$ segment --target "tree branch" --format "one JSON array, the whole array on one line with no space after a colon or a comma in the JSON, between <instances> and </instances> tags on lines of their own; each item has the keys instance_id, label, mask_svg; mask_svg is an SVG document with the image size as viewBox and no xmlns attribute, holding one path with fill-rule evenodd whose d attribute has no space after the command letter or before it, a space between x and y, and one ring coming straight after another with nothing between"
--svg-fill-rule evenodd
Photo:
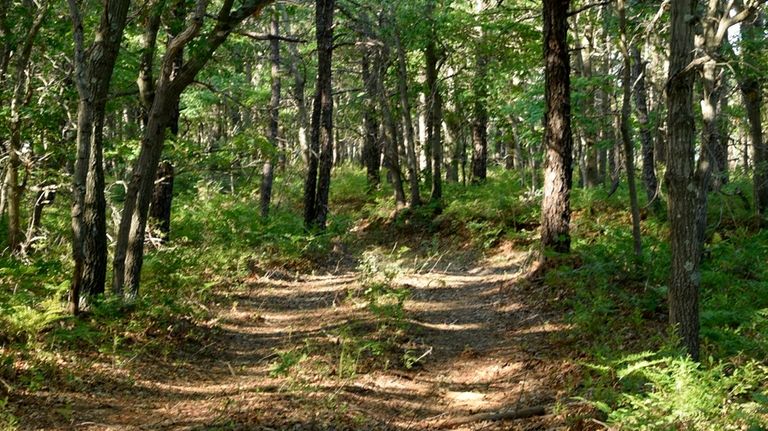
<instances>
[{"instance_id":1,"label":"tree branch","mask_svg":"<svg viewBox=\"0 0 768 431\"><path fill-rule=\"evenodd\" d=\"M569 17L573 16L585 11L594 7L604 6L613 3L614 0L606 0L601 2L589 4L582 7L576 10L568 12L567 15Z\"/></svg>"},{"instance_id":2,"label":"tree branch","mask_svg":"<svg viewBox=\"0 0 768 431\"><path fill-rule=\"evenodd\" d=\"M245 31L241 31L235 33L235 34L247 37L254 40L261 41L266 41L277 40L292 43L307 43L307 40L293 37L276 35L270 34L261 34L250 32Z\"/></svg>"}]
</instances>

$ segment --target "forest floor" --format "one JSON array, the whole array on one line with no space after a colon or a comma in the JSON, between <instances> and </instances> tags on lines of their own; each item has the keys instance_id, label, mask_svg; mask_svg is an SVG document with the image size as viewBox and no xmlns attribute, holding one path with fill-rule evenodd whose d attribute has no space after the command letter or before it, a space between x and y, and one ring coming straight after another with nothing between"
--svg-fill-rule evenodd
<instances>
[{"instance_id":1,"label":"forest floor","mask_svg":"<svg viewBox=\"0 0 768 431\"><path fill-rule=\"evenodd\" d=\"M506 243L485 253L457 246L442 254L411 251L397 258L399 271L388 282L409 292L394 328L382 328L358 294L365 276L360 273L359 252L370 245L358 246L357 252L341 251L341 257L310 274L254 269L254 274L241 283L218 286L210 309L211 321L202 323L206 335L182 342L167 355L140 354L127 360L107 362L102 357L82 363L78 376L86 384L75 390L54 389L26 393L18 400L20 429L134 430L329 429L515 429L524 430L589 428L589 423L575 423L566 417L567 390L576 377L573 354L557 347L557 333L568 330L553 311L544 286L524 279L528 254ZM516 420L484 421L476 417L459 426L450 423L477 413L516 411L532 407L545 407L545 415ZM389 244L377 247L386 258Z\"/></svg>"}]
</instances>

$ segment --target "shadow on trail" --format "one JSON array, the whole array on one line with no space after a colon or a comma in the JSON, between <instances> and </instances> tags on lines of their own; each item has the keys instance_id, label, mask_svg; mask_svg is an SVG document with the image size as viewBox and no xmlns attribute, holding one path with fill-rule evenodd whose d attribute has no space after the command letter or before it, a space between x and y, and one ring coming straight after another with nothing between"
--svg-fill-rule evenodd
<instances>
[{"instance_id":1,"label":"shadow on trail","mask_svg":"<svg viewBox=\"0 0 768 431\"><path fill-rule=\"evenodd\" d=\"M551 347L553 340L570 329L543 307L543 302L518 287L518 270L525 256L512 254L493 261L480 261L477 257L439 260L434 255L406 257L402 262L411 262L394 283L410 288L411 295L405 303L406 328L395 336L402 350L378 357L358 352L356 371L344 373L341 353L358 346L343 337L371 335L378 325L367 307L346 298L359 287L357 273L347 268L341 274L299 275L291 279L256 278L240 288L218 291L212 302L218 305L216 322L204 338L203 345L177 351L164 358L139 357L125 369L104 373L104 381L49 393L28 394L18 400L23 429L208 430L341 430L350 429L415 430L432 428L449 418L484 411L541 405L549 406L562 395L569 367L561 349ZM561 419L551 414L545 418L469 425L492 429L548 429ZM26 411L23 405L49 406L45 411ZM282 374L273 373L282 362L287 368ZM405 367L404 353L416 361Z\"/></svg>"}]
</instances>

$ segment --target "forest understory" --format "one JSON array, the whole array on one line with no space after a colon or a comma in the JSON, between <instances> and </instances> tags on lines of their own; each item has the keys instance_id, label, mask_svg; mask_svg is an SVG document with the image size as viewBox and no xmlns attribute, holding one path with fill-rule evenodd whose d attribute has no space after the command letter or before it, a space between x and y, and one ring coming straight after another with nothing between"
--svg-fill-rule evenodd
<instances>
[{"instance_id":1,"label":"forest understory","mask_svg":"<svg viewBox=\"0 0 768 431\"><path fill-rule=\"evenodd\" d=\"M766 0L649 0L0 0L0 430L485 430L768 431L768 141L765 137L768 49Z\"/></svg>"}]
</instances>

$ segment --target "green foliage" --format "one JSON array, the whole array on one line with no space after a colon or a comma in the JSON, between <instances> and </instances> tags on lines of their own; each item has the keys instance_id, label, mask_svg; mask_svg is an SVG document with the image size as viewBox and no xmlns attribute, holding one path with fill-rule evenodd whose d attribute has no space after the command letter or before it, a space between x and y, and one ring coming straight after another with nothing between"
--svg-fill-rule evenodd
<instances>
[{"instance_id":1,"label":"green foliage","mask_svg":"<svg viewBox=\"0 0 768 431\"><path fill-rule=\"evenodd\" d=\"M293 350L287 350L289 351L278 352L276 353L278 357L273 363L268 374L272 377L284 377L288 376L291 370L306 360L308 356L305 351Z\"/></svg>"},{"instance_id":2,"label":"green foliage","mask_svg":"<svg viewBox=\"0 0 768 431\"><path fill-rule=\"evenodd\" d=\"M8 398L3 398L5 399L0 399L0 431L14 431L18 429L19 422L17 418L9 411L8 402Z\"/></svg>"},{"instance_id":3,"label":"green foliage","mask_svg":"<svg viewBox=\"0 0 768 431\"><path fill-rule=\"evenodd\" d=\"M621 395L616 409L611 412L609 418L620 425L622 429L635 430L656 430L679 429L697 430L764 429L768 424L768 405L766 396L768 377L768 367L752 361L734 367L732 363L719 362L705 366L687 358L667 357L653 359L654 354L639 361L628 361L616 372L620 380L632 380L642 382L642 391L628 391Z\"/></svg>"},{"instance_id":4,"label":"green foliage","mask_svg":"<svg viewBox=\"0 0 768 431\"><path fill-rule=\"evenodd\" d=\"M768 277L763 264L768 256L766 232L747 229L750 216L736 195L716 195L711 201L706 252L702 267L701 314L702 356L709 358L700 364L680 356L674 337L666 333L666 302L669 250L666 239L668 231L662 219L650 214L642 224L644 252L638 261L633 253L625 186L608 199L602 190L575 190L573 194L573 261L548 271L544 284L565 297L560 303L571 329L557 336L587 352L594 360L584 368L585 374L576 391L581 392L620 429L643 430L691 429L696 430L763 429L768 423L768 400L765 396L768 369L765 365L768 323L765 285ZM738 179L728 187L732 190L746 186Z\"/></svg>"}]
</instances>

